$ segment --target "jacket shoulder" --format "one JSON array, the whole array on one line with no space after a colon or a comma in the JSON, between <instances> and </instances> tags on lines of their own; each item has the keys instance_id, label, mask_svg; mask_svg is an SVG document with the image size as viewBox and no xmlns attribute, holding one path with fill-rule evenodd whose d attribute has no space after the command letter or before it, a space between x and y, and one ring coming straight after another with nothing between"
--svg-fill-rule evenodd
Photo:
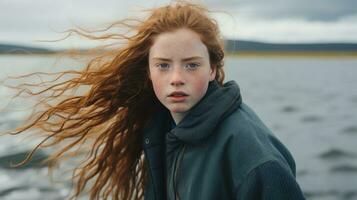
<instances>
[{"instance_id":1,"label":"jacket shoulder","mask_svg":"<svg viewBox=\"0 0 357 200\"><path fill-rule=\"evenodd\" d=\"M305 198L301 189L292 173L283 165L277 161L269 161L260 165L252 170L248 175L240 186L236 188L235 195L235 199L266 199L283 200L287 199L292 200L304 200Z\"/></svg>"},{"instance_id":2,"label":"jacket shoulder","mask_svg":"<svg viewBox=\"0 0 357 200\"><path fill-rule=\"evenodd\" d=\"M258 166L269 161L275 161L286 167L295 177L295 162L290 152L261 120L252 109L245 104L243 102L238 108L223 120L217 128L218 134L216 135L218 140L225 143L226 154L229 157L227 165L232 169L230 169L233 174L235 185L239 185L246 176L254 169Z\"/></svg>"}]
</instances>

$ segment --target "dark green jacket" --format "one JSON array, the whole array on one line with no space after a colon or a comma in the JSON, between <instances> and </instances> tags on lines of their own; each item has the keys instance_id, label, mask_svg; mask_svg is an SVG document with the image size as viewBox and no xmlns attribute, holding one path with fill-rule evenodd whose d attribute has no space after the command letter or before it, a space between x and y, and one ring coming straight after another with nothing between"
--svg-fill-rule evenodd
<instances>
[{"instance_id":1,"label":"dark green jacket","mask_svg":"<svg viewBox=\"0 0 357 200\"><path fill-rule=\"evenodd\" d=\"M172 200L176 199L187 200L218 200L226 199L255 200L297 200L305 199L295 178L295 161L287 149L271 132L248 106L242 102L239 87L233 80L221 86L214 80L209 85L207 92L203 98L196 104L176 127L172 127L173 121L168 111L163 106L159 106L156 115L149 120L144 129L143 146L148 165L148 181L144 192L145 200Z\"/></svg>"}]
</instances>

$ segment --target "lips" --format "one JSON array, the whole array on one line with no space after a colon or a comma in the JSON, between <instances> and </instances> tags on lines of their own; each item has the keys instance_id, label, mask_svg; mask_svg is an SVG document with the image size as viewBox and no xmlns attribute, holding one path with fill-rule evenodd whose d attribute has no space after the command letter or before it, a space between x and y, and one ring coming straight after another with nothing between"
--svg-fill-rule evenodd
<instances>
[{"instance_id":1,"label":"lips","mask_svg":"<svg viewBox=\"0 0 357 200\"><path fill-rule=\"evenodd\" d=\"M176 92L172 92L169 96L170 97L182 97L187 96L189 95L181 91L174 91Z\"/></svg>"}]
</instances>

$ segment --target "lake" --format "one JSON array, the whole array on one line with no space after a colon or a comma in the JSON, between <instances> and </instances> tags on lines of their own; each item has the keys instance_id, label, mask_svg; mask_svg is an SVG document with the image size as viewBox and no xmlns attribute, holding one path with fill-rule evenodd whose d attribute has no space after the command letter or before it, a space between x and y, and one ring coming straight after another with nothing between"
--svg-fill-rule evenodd
<instances>
[{"instance_id":1,"label":"lake","mask_svg":"<svg viewBox=\"0 0 357 200\"><path fill-rule=\"evenodd\" d=\"M226 81L235 80L240 87L243 101L251 107L274 133L288 148L295 158L297 169L297 179L307 198L313 200L357 199L357 58L349 57L252 57L228 57L225 62ZM29 199L64 199L70 190L72 183L65 181L60 183L52 184L47 175L47 169L42 166L33 165L19 170L9 169L0 162L0 199L8 200ZM52 56L44 56L0 55L0 79L8 75L16 75L38 71L58 71L82 67L84 63L66 59L59 60ZM15 158L29 151L38 140L30 139L21 136L0 136L0 161L4 162L11 158ZM0 131L8 130L21 123L30 112L22 111L3 112L0 116ZM0 108L5 107L14 93L10 90L0 85ZM30 109L33 102L24 100L8 104L13 109Z\"/></svg>"}]
</instances>

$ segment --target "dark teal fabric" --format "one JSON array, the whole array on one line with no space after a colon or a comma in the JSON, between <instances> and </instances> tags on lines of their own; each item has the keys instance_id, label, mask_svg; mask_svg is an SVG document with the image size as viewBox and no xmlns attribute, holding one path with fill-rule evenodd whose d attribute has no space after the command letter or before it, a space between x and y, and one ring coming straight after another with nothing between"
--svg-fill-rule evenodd
<instances>
[{"instance_id":1,"label":"dark teal fabric","mask_svg":"<svg viewBox=\"0 0 357 200\"><path fill-rule=\"evenodd\" d=\"M295 161L288 150L272 133L252 110L242 100L238 85L234 81L230 81L221 86L215 81L211 81L206 94L188 113L176 127L168 110L160 105L155 114L146 124L143 134L143 146L148 166L149 177L144 193L146 200L161 200L165 199L198 200L222 199L261 200L284 200L288 199L295 200L305 199L295 178Z\"/></svg>"}]
</instances>

